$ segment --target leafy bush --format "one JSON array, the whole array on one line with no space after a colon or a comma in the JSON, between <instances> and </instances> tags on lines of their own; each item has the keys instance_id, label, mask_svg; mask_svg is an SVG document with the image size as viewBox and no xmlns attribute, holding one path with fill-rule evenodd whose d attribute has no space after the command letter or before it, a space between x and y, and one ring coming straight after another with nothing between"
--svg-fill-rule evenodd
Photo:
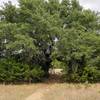
<instances>
[{"instance_id":1,"label":"leafy bush","mask_svg":"<svg viewBox=\"0 0 100 100\"><path fill-rule=\"evenodd\" d=\"M100 70L97 69L97 67L85 67L83 71L83 75L81 77L81 81L84 82L88 81L91 82L95 82L100 81Z\"/></svg>"},{"instance_id":2,"label":"leafy bush","mask_svg":"<svg viewBox=\"0 0 100 100\"><path fill-rule=\"evenodd\" d=\"M54 68L63 68L64 69L66 65L64 62L59 61L56 59L52 61L51 66Z\"/></svg>"},{"instance_id":3,"label":"leafy bush","mask_svg":"<svg viewBox=\"0 0 100 100\"><path fill-rule=\"evenodd\" d=\"M99 82L100 80L100 70L97 69L97 67L93 67L87 66L89 67L85 67L82 71L81 73L77 72L74 72L70 74L66 72L68 71L65 71L66 74L64 76L65 80L71 82Z\"/></svg>"},{"instance_id":4,"label":"leafy bush","mask_svg":"<svg viewBox=\"0 0 100 100\"><path fill-rule=\"evenodd\" d=\"M44 73L41 69L41 67L39 66L30 66L26 64L17 63L17 62L11 59L1 59L0 62L0 81L3 82L32 82L36 80L40 80L42 77Z\"/></svg>"}]
</instances>

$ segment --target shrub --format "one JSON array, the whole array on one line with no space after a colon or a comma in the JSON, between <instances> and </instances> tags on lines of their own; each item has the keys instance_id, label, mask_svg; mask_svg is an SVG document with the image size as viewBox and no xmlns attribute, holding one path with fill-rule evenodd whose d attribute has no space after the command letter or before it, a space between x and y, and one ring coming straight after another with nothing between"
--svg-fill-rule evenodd
<instances>
[{"instance_id":1,"label":"shrub","mask_svg":"<svg viewBox=\"0 0 100 100\"><path fill-rule=\"evenodd\" d=\"M91 82L95 82L100 81L100 71L96 68L98 67L91 67L87 66L89 67L85 67L83 71L83 75L81 77L81 81L84 82L88 81Z\"/></svg>"},{"instance_id":2,"label":"shrub","mask_svg":"<svg viewBox=\"0 0 100 100\"><path fill-rule=\"evenodd\" d=\"M77 71L75 72L74 70L74 72L69 74L67 70L65 70L65 73L67 74L64 75L65 81L74 82L99 82L100 80L100 71L97 67L93 67L87 66L89 67L85 67L81 72Z\"/></svg>"},{"instance_id":3,"label":"shrub","mask_svg":"<svg viewBox=\"0 0 100 100\"><path fill-rule=\"evenodd\" d=\"M41 70L41 66L30 66L26 64L19 63L11 59L1 59L0 62L0 81L3 82L33 82L37 80L40 80L43 76L44 72Z\"/></svg>"},{"instance_id":4,"label":"shrub","mask_svg":"<svg viewBox=\"0 0 100 100\"><path fill-rule=\"evenodd\" d=\"M64 69L66 65L64 62L60 61L59 61L55 59L55 60L52 61L51 66L54 68L60 68Z\"/></svg>"}]
</instances>

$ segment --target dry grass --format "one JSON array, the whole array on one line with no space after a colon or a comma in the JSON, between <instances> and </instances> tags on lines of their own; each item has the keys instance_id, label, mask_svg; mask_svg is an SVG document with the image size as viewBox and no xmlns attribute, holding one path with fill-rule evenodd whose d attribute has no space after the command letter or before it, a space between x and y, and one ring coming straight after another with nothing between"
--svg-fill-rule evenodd
<instances>
[{"instance_id":1,"label":"dry grass","mask_svg":"<svg viewBox=\"0 0 100 100\"><path fill-rule=\"evenodd\" d=\"M31 95L35 94L40 91L40 93L44 95L43 98L39 99L40 100L100 100L100 84L84 84L86 85L82 84L66 84L62 83L64 84L56 83L58 84L41 84L25 85L10 85L4 86L6 85L0 85L0 100L24 100ZM37 99L33 99L31 100L35 100Z\"/></svg>"},{"instance_id":2,"label":"dry grass","mask_svg":"<svg viewBox=\"0 0 100 100\"><path fill-rule=\"evenodd\" d=\"M5 85L7 86L3 85L0 85L0 100L25 100L26 97L27 99L27 97L35 92L36 92L37 89L42 87L44 85L38 84L35 84L31 85Z\"/></svg>"},{"instance_id":3,"label":"dry grass","mask_svg":"<svg viewBox=\"0 0 100 100\"><path fill-rule=\"evenodd\" d=\"M88 84L82 85L84 84L62 84L58 85L60 84L56 84L50 88L52 89L46 93L45 94L44 99L42 100L100 100L100 84L93 84L95 85Z\"/></svg>"}]
</instances>

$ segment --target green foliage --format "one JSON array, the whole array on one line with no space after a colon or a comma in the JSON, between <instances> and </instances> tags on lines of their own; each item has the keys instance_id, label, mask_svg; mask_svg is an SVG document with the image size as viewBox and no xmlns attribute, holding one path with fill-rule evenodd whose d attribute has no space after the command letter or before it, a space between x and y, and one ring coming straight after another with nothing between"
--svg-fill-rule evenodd
<instances>
[{"instance_id":1,"label":"green foliage","mask_svg":"<svg viewBox=\"0 0 100 100\"><path fill-rule=\"evenodd\" d=\"M4 6L1 8L4 10L0 10L1 20L4 21L13 23L17 22L17 16L18 18L17 9L15 6L14 7L10 1L8 3L4 3Z\"/></svg>"},{"instance_id":2,"label":"green foliage","mask_svg":"<svg viewBox=\"0 0 100 100\"><path fill-rule=\"evenodd\" d=\"M1 10L0 11L0 59L4 59L0 62L0 74L1 72L0 80L3 81L31 81L36 78L36 79L40 79L43 75L44 72L44 76L48 75L48 71L51 66L53 67L62 68L64 69L65 76L66 80L71 81L78 82L83 81L81 82L90 81L100 81L100 74L99 76L100 68L100 17L97 13L90 10L84 10L80 5L78 0L61 0L63 1L55 0L18 0L19 2L19 7L14 6L11 2L5 3ZM9 57L12 60L8 60ZM91 66L96 66L94 67L89 67Z\"/></svg>"},{"instance_id":3,"label":"green foliage","mask_svg":"<svg viewBox=\"0 0 100 100\"><path fill-rule=\"evenodd\" d=\"M43 69L42 71L40 66L37 66L33 65L35 66L30 66L26 64L17 63L17 62L11 59L1 59L0 62L0 82L33 82L37 80L41 80L41 79L44 74Z\"/></svg>"},{"instance_id":4,"label":"green foliage","mask_svg":"<svg viewBox=\"0 0 100 100\"><path fill-rule=\"evenodd\" d=\"M80 80L83 82L89 81L90 82L95 82L93 81L97 82L100 81L100 72L97 67L91 67L87 66L89 67L85 67L82 75Z\"/></svg>"},{"instance_id":5,"label":"green foliage","mask_svg":"<svg viewBox=\"0 0 100 100\"><path fill-rule=\"evenodd\" d=\"M64 62L59 61L55 59L55 60L52 61L51 66L54 68L60 68L64 69L66 65Z\"/></svg>"}]
</instances>

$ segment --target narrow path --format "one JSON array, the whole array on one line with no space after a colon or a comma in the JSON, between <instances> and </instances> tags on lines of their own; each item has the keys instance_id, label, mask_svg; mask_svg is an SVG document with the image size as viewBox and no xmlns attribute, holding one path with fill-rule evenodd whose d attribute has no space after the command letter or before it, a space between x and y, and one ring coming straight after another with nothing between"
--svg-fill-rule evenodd
<instances>
[{"instance_id":1,"label":"narrow path","mask_svg":"<svg viewBox=\"0 0 100 100\"><path fill-rule=\"evenodd\" d=\"M45 85L40 89L39 89L33 94L26 98L26 100L44 100L44 98L45 94L49 92L51 89L49 83L52 83L50 84L55 83L61 83L62 81L61 76L54 74L56 75L50 75L50 77L46 80L45 81L46 85ZM47 86L47 84L48 84L48 85Z\"/></svg>"},{"instance_id":2,"label":"narrow path","mask_svg":"<svg viewBox=\"0 0 100 100\"><path fill-rule=\"evenodd\" d=\"M47 87L42 87L44 88L39 89L33 94L26 98L25 100L45 100L43 99L45 95L44 96L45 93L50 91L51 90Z\"/></svg>"}]
</instances>

